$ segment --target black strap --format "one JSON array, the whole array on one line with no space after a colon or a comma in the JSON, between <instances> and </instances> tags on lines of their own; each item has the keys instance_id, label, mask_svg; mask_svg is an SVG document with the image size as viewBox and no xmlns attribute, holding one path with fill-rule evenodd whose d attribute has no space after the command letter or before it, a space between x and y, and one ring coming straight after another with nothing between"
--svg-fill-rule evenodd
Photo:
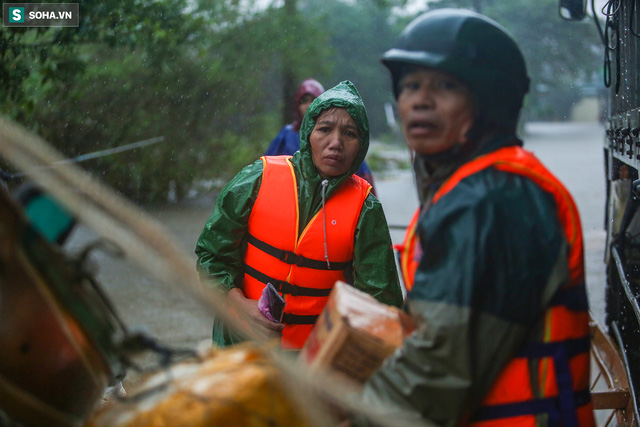
<instances>
[{"instance_id":1,"label":"black strap","mask_svg":"<svg viewBox=\"0 0 640 427\"><path fill-rule=\"evenodd\" d=\"M564 306L572 311L587 311L589 307L588 303L586 287L583 281L581 284L567 288L563 288L559 290L550 302L550 306Z\"/></svg>"},{"instance_id":2,"label":"black strap","mask_svg":"<svg viewBox=\"0 0 640 427\"><path fill-rule=\"evenodd\" d=\"M576 413L577 408L589 402L589 390L573 391L573 380L569 360L577 354L588 354L590 346L589 336L557 342L541 342L527 344L524 349L520 351L519 355L535 359L553 357L557 389L557 396L546 398L537 398L522 402L484 407L478 417L485 419L508 417L530 414L547 413L550 419L562 420L562 425L569 427L578 427L578 421ZM549 424L560 425L559 421Z\"/></svg>"},{"instance_id":3,"label":"black strap","mask_svg":"<svg viewBox=\"0 0 640 427\"><path fill-rule=\"evenodd\" d=\"M319 315L299 315L288 313L283 313L282 324L310 325L314 325Z\"/></svg>"},{"instance_id":4,"label":"black strap","mask_svg":"<svg viewBox=\"0 0 640 427\"><path fill-rule=\"evenodd\" d=\"M587 336L555 342L536 342L527 344L518 352L518 356L538 359L548 357L555 357L561 350L569 359L579 354L589 353L590 347L590 337Z\"/></svg>"},{"instance_id":5,"label":"black strap","mask_svg":"<svg viewBox=\"0 0 640 427\"><path fill-rule=\"evenodd\" d=\"M546 413L552 418L558 419L562 417L560 405L557 397L551 397L547 398L536 398L522 402L485 406L481 407L474 415L472 421L483 421L527 415L536 415ZM591 399L589 390L581 390L574 393L574 398L576 407L580 407L589 403Z\"/></svg>"},{"instance_id":6,"label":"black strap","mask_svg":"<svg viewBox=\"0 0 640 427\"><path fill-rule=\"evenodd\" d=\"M291 283L274 279L250 266L245 264L244 269L245 273L259 281L265 284L270 283L275 287L278 292L295 296L327 297L330 293L332 289L325 289L309 288L291 284Z\"/></svg>"},{"instance_id":7,"label":"black strap","mask_svg":"<svg viewBox=\"0 0 640 427\"><path fill-rule=\"evenodd\" d=\"M316 260L307 258L289 251L283 250L275 247L249 234L247 241L257 248L285 263L302 267L320 270L344 270L351 266L351 261L341 262L330 262L330 266L328 265L326 260Z\"/></svg>"}]
</instances>

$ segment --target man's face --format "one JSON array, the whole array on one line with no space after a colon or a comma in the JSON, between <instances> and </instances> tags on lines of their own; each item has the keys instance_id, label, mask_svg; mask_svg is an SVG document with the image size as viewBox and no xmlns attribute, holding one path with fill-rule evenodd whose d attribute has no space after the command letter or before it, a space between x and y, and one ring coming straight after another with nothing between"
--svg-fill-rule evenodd
<instances>
[{"instance_id":1,"label":"man's face","mask_svg":"<svg viewBox=\"0 0 640 427\"><path fill-rule=\"evenodd\" d=\"M398 97L398 108L404 134L410 147L420 154L435 154L443 152L458 144L466 143L466 135L473 123L474 115L474 108L471 94L467 86L454 76L445 72L417 67L404 76L400 82L400 93Z\"/></svg>"},{"instance_id":2,"label":"man's face","mask_svg":"<svg viewBox=\"0 0 640 427\"><path fill-rule=\"evenodd\" d=\"M312 154L313 162L321 176L326 179L338 176L347 172L359 151L359 131L355 121L344 108L333 108L321 112L309 137Z\"/></svg>"}]
</instances>

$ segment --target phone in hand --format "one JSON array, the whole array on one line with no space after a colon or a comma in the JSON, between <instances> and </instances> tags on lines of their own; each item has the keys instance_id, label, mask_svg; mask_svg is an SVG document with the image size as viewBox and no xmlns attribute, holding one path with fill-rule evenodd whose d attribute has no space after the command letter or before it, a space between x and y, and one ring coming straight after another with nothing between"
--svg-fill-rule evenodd
<instances>
[{"instance_id":1,"label":"phone in hand","mask_svg":"<svg viewBox=\"0 0 640 427\"><path fill-rule=\"evenodd\" d=\"M283 316L286 303L283 297L278 293L273 284L268 283L265 291L267 306L272 317L277 323L281 323Z\"/></svg>"}]
</instances>

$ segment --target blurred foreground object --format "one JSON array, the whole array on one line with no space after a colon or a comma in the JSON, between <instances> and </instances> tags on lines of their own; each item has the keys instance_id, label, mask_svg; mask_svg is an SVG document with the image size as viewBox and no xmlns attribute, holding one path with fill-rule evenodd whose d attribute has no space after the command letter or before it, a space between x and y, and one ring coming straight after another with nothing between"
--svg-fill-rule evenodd
<instances>
[{"instance_id":1,"label":"blurred foreground object","mask_svg":"<svg viewBox=\"0 0 640 427\"><path fill-rule=\"evenodd\" d=\"M149 351L156 354L158 367L165 368L175 362L176 358L193 357L194 351L170 349L144 333L128 330L96 280L95 273L86 263L91 250L99 248L117 256L129 255L163 277L178 277L181 284L197 293L200 288L190 262L186 263L165 233L110 190L68 163L45 142L14 123L0 116L0 154L19 170L28 170L28 180L12 195L6 186L0 186L0 351L0 426L80 426L99 403L108 385L118 395L124 394L118 381L123 378L128 367L138 368L132 358ZM93 228L102 239L89 244L77 255L66 253L63 244L78 219ZM202 295L203 304L211 303L211 299Z\"/></svg>"},{"instance_id":2,"label":"blurred foreground object","mask_svg":"<svg viewBox=\"0 0 640 427\"><path fill-rule=\"evenodd\" d=\"M262 352L257 344L247 343L221 350L212 350L200 362L182 363L172 366L168 373L162 372L151 374L142 380L137 390L128 390L128 395L137 395L142 397L124 401L115 401L93 414L86 427L97 427L224 426L269 426L294 427L310 425L297 408L282 385L281 373Z\"/></svg>"},{"instance_id":3,"label":"blurred foreground object","mask_svg":"<svg viewBox=\"0 0 640 427\"><path fill-rule=\"evenodd\" d=\"M322 368L329 368L352 380L363 382L381 365L385 358L391 354L401 345L403 340L414 328L409 316L400 309L379 302L369 295L343 282L338 281L332 291L329 300L301 352L300 359L315 369Z\"/></svg>"},{"instance_id":4,"label":"blurred foreground object","mask_svg":"<svg viewBox=\"0 0 640 427\"><path fill-rule=\"evenodd\" d=\"M4 190L0 190L0 350L0 409L25 426L79 425L92 409L107 385L124 374L124 367L116 349L117 344L124 332L109 304L98 290L89 273L84 270L81 262L65 255L58 246L51 244L26 218L21 208Z\"/></svg>"},{"instance_id":5,"label":"blurred foreground object","mask_svg":"<svg viewBox=\"0 0 640 427\"><path fill-rule=\"evenodd\" d=\"M94 425L109 413L135 407L142 411L141 402L154 403L145 399L153 394L127 389L128 404L107 402L104 409L95 409L107 384L116 384L115 394L122 394L116 382L134 355L150 350L160 356L159 366L164 374L175 364L175 357L193 356L193 352L169 350L143 334L127 331L91 275L73 276L85 271L79 262L63 255L60 247L49 244L12 201L4 187L0 188L0 348L3 352L0 356L0 426L79 426L90 416ZM65 163L61 155L43 140L10 120L0 116L0 155L20 171L28 171L28 178L59 203L81 223L93 229L104 241L116 243L123 253L158 279L193 297L212 313L226 320L231 318L224 303L215 291L201 286L190 256L183 252L160 225L129 202L74 165ZM335 425L321 399L335 406L367 416L373 410L357 399L348 384L330 375L312 375L282 354L266 350L261 353L271 374L278 367L280 374L277 382L287 388L287 397L317 425ZM231 389L251 393L257 389L268 390L257 397L270 405L284 403L278 397L281 390L272 379L262 385L256 378L239 383L250 371L242 375L220 369L230 375L219 374L225 380L215 386L218 390ZM307 425L288 408L285 419L276 421L271 418L247 418L248 425ZM386 406L376 406L376 423L386 427L417 426L415 422L408 423L386 416ZM15 338L20 331L38 344L41 338L46 343L40 357L33 357L32 341ZM151 383L147 391L158 392L168 383L166 375L157 388ZM237 364L257 370L245 357L236 357ZM57 362L55 376L43 369L51 364L49 357ZM194 400L203 390L189 390L182 391L194 398L193 406L201 405ZM33 299L25 297L21 293L32 288ZM241 425L243 421L232 424L213 422L209 425ZM245 337L250 335L239 326L237 333ZM28 217L36 223L44 217L38 215ZM52 241L65 234L61 227L62 233L49 237ZM24 286L20 278L33 279ZM189 420L189 426L200 425ZM238 406L227 399L232 408ZM159 415L164 407L157 407ZM10 276L11 271L21 275Z\"/></svg>"}]
</instances>

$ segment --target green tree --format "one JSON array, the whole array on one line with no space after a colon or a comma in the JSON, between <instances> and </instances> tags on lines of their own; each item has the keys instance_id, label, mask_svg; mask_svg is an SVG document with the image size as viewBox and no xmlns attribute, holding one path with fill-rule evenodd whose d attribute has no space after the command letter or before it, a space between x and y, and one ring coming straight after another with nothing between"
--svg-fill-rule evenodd
<instances>
[{"instance_id":1,"label":"green tree","mask_svg":"<svg viewBox=\"0 0 640 427\"><path fill-rule=\"evenodd\" d=\"M80 54L82 47L92 45L105 45L109 46L126 45L132 47L141 43L150 46L163 46L157 40L165 38L166 27L175 25L180 28L178 19L184 6L184 1L155 1L133 0L122 2L115 0L100 1L88 0L82 2L80 8L80 20L78 28L0 28L0 92L3 101L0 112L28 123L34 105L42 96L59 89L58 84L63 87L84 72L86 63Z\"/></svg>"},{"instance_id":2,"label":"green tree","mask_svg":"<svg viewBox=\"0 0 640 427\"><path fill-rule=\"evenodd\" d=\"M372 135L378 136L389 131L384 110L384 103L394 101L390 89L391 82L387 71L379 61L380 56L388 49L399 35L400 30L395 24L392 12L393 6L402 6L405 1L379 1L349 2L338 0L327 0L322 2L308 1L300 6L308 20L317 20L328 36L332 50L330 59L332 70L328 80L324 82L325 86L332 86L343 80L352 80L360 92L367 107Z\"/></svg>"},{"instance_id":3,"label":"green tree","mask_svg":"<svg viewBox=\"0 0 640 427\"><path fill-rule=\"evenodd\" d=\"M122 144L133 122L130 117L119 116L113 112L126 102L115 92L106 92L114 78L108 81L102 62L111 60L119 54L144 51L150 59L149 66L162 66L164 59L159 55L186 41L193 32L193 21L183 17L184 1L146 1L132 0L127 2L111 1L85 1L80 6L80 22L78 28L3 28L0 32L0 79L4 97L0 105L1 112L35 130L69 156ZM87 108L94 100L104 100L102 104L93 109ZM87 85L89 81L96 82L96 78L105 78L100 83ZM124 69L119 63L115 74ZM119 81L123 88L128 82Z\"/></svg>"},{"instance_id":4,"label":"green tree","mask_svg":"<svg viewBox=\"0 0 640 427\"><path fill-rule=\"evenodd\" d=\"M273 89L278 86L283 52L290 52L295 73L302 75L322 68L304 59L303 53L322 59L324 48L323 38L314 34L314 25L301 26L301 40L315 42L309 44L283 36L283 16L276 7L253 13L238 3L219 0L200 0L196 2L139 0L121 3L116 1L81 3L81 26L76 29L5 31L1 36L12 40L12 48L2 59L16 58L6 69L4 82L13 82L12 88L19 88L2 105L3 111L36 130L69 156L157 136L164 136L164 142L155 146L97 160L86 166L115 188L139 201L163 199L172 183L180 197L199 180L224 179L260 155L281 124L275 111L281 104ZM66 59L75 67L66 66Z\"/></svg>"}]
</instances>

